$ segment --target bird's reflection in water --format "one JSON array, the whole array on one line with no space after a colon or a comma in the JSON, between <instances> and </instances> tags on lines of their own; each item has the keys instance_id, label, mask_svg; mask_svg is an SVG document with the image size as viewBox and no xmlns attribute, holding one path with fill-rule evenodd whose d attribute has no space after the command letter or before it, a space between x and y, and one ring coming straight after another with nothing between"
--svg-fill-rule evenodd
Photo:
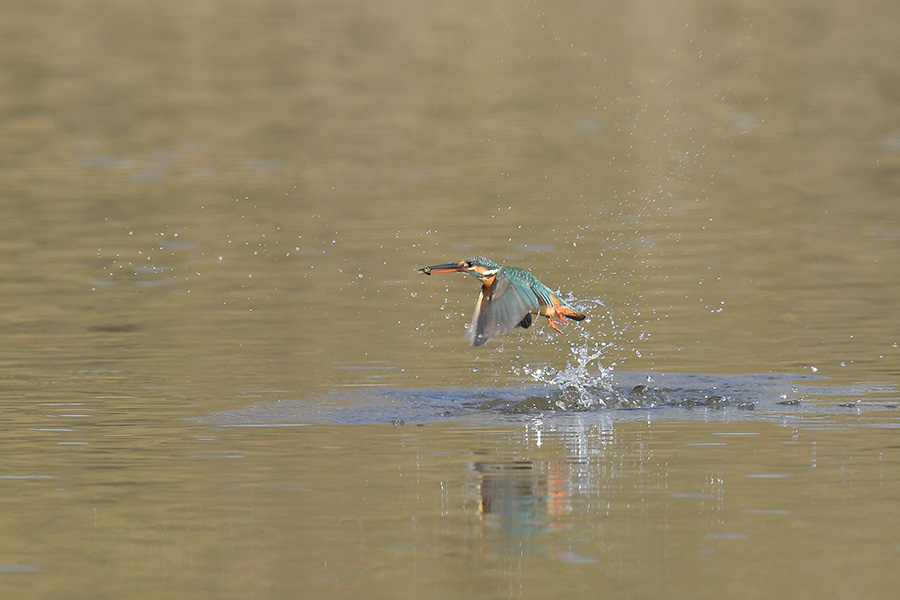
<instances>
[{"instance_id":1,"label":"bird's reflection in water","mask_svg":"<svg viewBox=\"0 0 900 600\"><path fill-rule=\"evenodd\" d=\"M514 537L518 538L531 536L548 530L548 491L547 478L536 470L532 461L524 460L515 461L475 462L471 466L474 477L472 489L478 503L478 511L484 534L488 536Z\"/></svg>"}]
</instances>

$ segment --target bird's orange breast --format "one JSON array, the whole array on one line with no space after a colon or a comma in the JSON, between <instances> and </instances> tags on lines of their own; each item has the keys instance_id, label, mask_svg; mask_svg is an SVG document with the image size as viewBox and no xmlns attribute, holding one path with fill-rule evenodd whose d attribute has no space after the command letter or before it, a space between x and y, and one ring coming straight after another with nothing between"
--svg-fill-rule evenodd
<instances>
[{"instance_id":1,"label":"bird's orange breast","mask_svg":"<svg viewBox=\"0 0 900 600\"><path fill-rule=\"evenodd\" d=\"M493 292L493 288L496 278L496 274L482 279L482 284L483 286L482 291L483 295L487 297L491 297Z\"/></svg>"}]
</instances>

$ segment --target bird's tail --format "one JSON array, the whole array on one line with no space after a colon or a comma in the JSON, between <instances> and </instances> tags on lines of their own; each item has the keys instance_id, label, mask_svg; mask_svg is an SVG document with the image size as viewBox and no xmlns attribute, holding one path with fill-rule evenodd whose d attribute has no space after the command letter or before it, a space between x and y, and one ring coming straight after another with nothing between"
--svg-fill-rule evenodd
<instances>
[{"instance_id":1,"label":"bird's tail","mask_svg":"<svg viewBox=\"0 0 900 600\"><path fill-rule=\"evenodd\" d=\"M571 320L580 321L586 318L586 315L566 305L562 305L556 308L557 314L561 316Z\"/></svg>"}]
</instances>

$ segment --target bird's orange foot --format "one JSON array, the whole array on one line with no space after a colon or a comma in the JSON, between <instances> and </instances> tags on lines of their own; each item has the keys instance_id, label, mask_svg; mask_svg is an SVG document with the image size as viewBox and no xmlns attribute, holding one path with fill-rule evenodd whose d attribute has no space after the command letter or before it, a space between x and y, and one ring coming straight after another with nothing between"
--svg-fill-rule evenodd
<instances>
[{"instance_id":1,"label":"bird's orange foot","mask_svg":"<svg viewBox=\"0 0 900 600\"><path fill-rule=\"evenodd\" d=\"M562 321L552 320L548 315L547 319L549 324L553 329L559 333L563 333L562 332L557 325L557 323Z\"/></svg>"},{"instance_id":2,"label":"bird's orange foot","mask_svg":"<svg viewBox=\"0 0 900 600\"><path fill-rule=\"evenodd\" d=\"M549 316L546 317L550 326L557 332L562 333L562 332L557 325L557 323L565 323L569 321L565 314L561 311L558 306L554 307L554 311L558 319L553 319Z\"/></svg>"}]
</instances>

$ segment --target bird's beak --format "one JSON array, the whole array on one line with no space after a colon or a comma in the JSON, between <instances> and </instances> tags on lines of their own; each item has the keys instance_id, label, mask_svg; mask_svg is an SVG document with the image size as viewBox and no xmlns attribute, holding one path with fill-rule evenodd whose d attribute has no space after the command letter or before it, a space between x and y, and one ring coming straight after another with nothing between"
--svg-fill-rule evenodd
<instances>
[{"instance_id":1,"label":"bird's beak","mask_svg":"<svg viewBox=\"0 0 900 600\"><path fill-rule=\"evenodd\" d=\"M465 271L465 267L460 263L447 263L445 264L429 266L418 269L422 274L429 275L433 273L441 273L460 272Z\"/></svg>"}]
</instances>

